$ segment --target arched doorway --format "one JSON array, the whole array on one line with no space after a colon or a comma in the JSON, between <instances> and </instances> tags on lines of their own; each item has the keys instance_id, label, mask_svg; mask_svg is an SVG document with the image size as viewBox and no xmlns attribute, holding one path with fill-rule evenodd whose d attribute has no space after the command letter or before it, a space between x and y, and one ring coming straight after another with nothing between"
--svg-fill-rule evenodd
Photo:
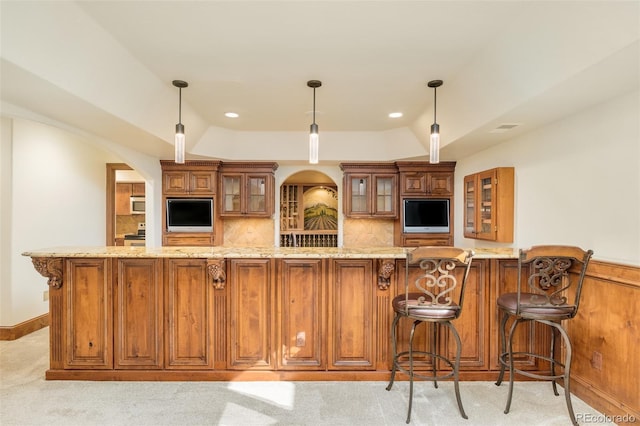
<instances>
[{"instance_id":1,"label":"arched doorway","mask_svg":"<svg viewBox=\"0 0 640 426\"><path fill-rule=\"evenodd\" d=\"M338 200L337 185L326 175L317 171L300 171L288 177L280 187L280 247L338 247Z\"/></svg>"}]
</instances>

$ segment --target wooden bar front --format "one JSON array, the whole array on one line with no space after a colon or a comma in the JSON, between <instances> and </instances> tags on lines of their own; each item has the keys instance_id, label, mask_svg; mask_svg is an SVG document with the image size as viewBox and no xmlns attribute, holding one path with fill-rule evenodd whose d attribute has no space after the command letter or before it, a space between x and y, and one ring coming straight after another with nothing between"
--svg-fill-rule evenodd
<instances>
[{"instance_id":1,"label":"wooden bar front","mask_svg":"<svg viewBox=\"0 0 640 426\"><path fill-rule=\"evenodd\" d=\"M393 315L390 302L393 296L403 291L405 248L357 250L328 249L323 252L306 252L293 249L272 251L193 248L153 249L122 247L95 252L54 251L25 253L50 285L50 366L45 378L52 380L388 380L390 371L390 326ZM573 342L572 391L596 408L611 414L640 414L639 383L627 378L640 376L638 361L628 358L639 343L636 324L640 286L640 268L594 261L587 272L579 315L568 325ZM498 314L494 302L501 293L514 290L518 263L513 253L480 255L473 260L463 313L455 323L463 340L460 380L495 380L498 372ZM515 345L547 348L549 332L533 325L521 329ZM529 359L520 359L521 368L541 370L547 367ZM450 338L445 332L438 343L443 354L450 351ZM419 345L429 345L425 335L415 337ZM606 330L620 330L614 335ZM400 340L407 333L400 330Z\"/></svg>"}]
</instances>

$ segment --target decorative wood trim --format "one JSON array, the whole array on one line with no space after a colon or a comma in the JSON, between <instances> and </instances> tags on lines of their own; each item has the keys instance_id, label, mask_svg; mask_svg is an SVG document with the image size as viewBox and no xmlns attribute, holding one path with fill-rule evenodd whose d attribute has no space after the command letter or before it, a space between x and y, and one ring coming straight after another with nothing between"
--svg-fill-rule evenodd
<instances>
[{"instance_id":1,"label":"decorative wood trim","mask_svg":"<svg viewBox=\"0 0 640 426\"><path fill-rule=\"evenodd\" d=\"M49 314L45 313L37 317L30 319L11 327L0 327L0 341L9 341L18 339L26 335L41 329L45 327L49 326Z\"/></svg>"},{"instance_id":2,"label":"decorative wood trim","mask_svg":"<svg viewBox=\"0 0 640 426\"><path fill-rule=\"evenodd\" d=\"M44 277L48 278L47 284L51 287L56 288L61 288L63 283L63 272L62 268L63 262L62 258L36 258L32 258L32 262L36 271Z\"/></svg>"},{"instance_id":3,"label":"decorative wood trim","mask_svg":"<svg viewBox=\"0 0 640 426\"><path fill-rule=\"evenodd\" d=\"M224 289L226 283L225 260L223 259L221 260L211 260L207 261L207 273L208 277L215 289L220 290Z\"/></svg>"},{"instance_id":4,"label":"decorative wood trim","mask_svg":"<svg viewBox=\"0 0 640 426\"><path fill-rule=\"evenodd\" d=\"M163 170L184 170L186 166L190 169L198 167L206 168L207 171L211 171L213 172L217 171L222 163L221 161L213 160L187 160L184 164L180 164L176 163L172 160L160 160L161 168Z\"/></svg>"},{"instance_id":5,"label":"decorative wood trim","mask_svg":"<svg viewBox=\"0 0 640 426\"><path fill-rule=\"evenodd\" d=\"M395 260L391 259L379 259L378 262L378 286L380 290L387 290L389 286L391 281L391 277L395 270Z\"/></svg>"},{"instance_id":6,"label":"decorative wood trim","mask_svg":"<svg viewBox=\"0 0 640 426\"><path fill-rule=\"evenodd\" d=\"M279 166L277 162L271 162L252 161L248 162L224 162L220 163L220 172L232 172L236 171L243 172L268 172L272 173L276 171Z\"/></svg>"},{"instance_id":7,"label":"decorative wood trim","mask_svg":"<svg viewBox=\"0 0 640 426\"><path fill-rule=\"evenodd\" d=\"M115 202L116 180L116 170L133 170L131 167L124 163L107 163L106 167L106 236L105 240L107 246L115 245L115 230L116 226L115 221Z\"/></svg>"}]
</instances>

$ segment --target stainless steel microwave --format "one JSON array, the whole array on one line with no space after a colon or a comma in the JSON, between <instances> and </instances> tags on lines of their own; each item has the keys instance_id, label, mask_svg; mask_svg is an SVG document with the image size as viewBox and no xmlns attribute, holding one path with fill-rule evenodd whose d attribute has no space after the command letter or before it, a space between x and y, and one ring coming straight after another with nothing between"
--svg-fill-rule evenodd
<instances>
[{"instance_id":1,"label":"stainless steel microwave","mask_svg":"<svg viewBox=\"0 0 640 426\"><path fill-rule=\"evenodd\" d=\"M130 198L130 213L133 214L145 214L145 197L141 196L133 196L131 197Z\"/></svg>"}]
</instances>

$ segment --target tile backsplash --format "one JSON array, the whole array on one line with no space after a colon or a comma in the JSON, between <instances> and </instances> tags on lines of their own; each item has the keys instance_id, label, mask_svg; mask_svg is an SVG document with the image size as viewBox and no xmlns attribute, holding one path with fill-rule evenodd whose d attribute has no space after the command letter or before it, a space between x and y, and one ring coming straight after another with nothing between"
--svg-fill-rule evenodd
<instances>
[{"instance_id":1,"label":"tile backsplash","mask_svg":"<svg viewBox=\"0 0 640 426\"><path fill-rule=\"evenodd\" d=\"M343 246L348 248L371 247L390 247L394 246L394 220L364 219L351 219L345 218L343 225Z\"/></svg>"},{"instance_id":2,"label":"tile backsplash","mask_svg":"<svg viewBox=\"0 0 640 426\"><path fill-rule=\"evenodd\" d=\"M226 218L224 221L224 246L261 247L272 247L275 245L274 240L274 220L270 219L232 219Z\"/></svg>"},{"instance_id":3,"label":"tile backsplash","mask_svg":"<svg viewBox=\"0 0 640 426\"><path fill-rule=\"evenodd\" d=\"M348 248L371 247L394 247L394 220L349 219L345 218L343 225L343 246ZM274 219L245 219L224 219L224 246L263 247L275 247L274 236Z\"/></svg>"}]
</instances>

